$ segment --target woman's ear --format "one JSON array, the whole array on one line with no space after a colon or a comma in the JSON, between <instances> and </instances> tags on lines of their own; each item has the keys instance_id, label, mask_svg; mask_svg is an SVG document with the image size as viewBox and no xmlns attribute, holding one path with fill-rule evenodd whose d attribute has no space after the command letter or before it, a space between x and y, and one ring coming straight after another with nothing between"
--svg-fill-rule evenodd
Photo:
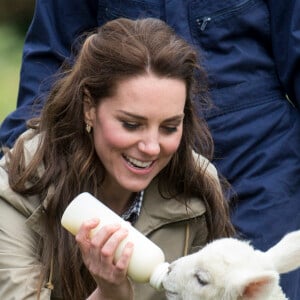
<instances>
[{"instance_id":1,"label":"woman's ear","mask_svg":"<svg viewBox=\"0 0 300 300\"><path fill-rule=\"evenodd\" d=\"M85 123L91 127L93 127L94 122L95 118L95 113L96 111L94 103L93 104L89 96L84 96L83 107L84 117Z\"/></svg>"}]
</instances>

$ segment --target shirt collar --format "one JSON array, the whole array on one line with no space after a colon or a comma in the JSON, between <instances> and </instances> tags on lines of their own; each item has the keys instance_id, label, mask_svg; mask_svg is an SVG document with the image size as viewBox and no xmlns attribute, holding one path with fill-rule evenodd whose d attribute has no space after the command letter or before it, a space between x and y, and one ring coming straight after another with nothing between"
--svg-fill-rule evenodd
<instances>
[{"instance_id":1,"label":"shirt collar","mask_svg":"<svg viewBox=\"0 0 300 300\"><path fill-rule=\"evenodd\" d=\"M136 196L133 202L129 208L123 213L121 217L125 220L128 221L133 224L136 222L140 214L141 209L144 195L144 191L140 191Z\"/></svg>"}]
</instances>

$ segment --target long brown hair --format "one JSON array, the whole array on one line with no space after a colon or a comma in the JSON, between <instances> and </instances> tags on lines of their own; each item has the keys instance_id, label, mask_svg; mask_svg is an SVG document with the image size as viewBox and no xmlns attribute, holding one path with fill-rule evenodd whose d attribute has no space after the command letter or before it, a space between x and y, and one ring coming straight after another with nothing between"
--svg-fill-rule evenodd
<instances>
[{"instance_id":1,"label":"long brown hair","mask_svg":"<svg viewBox=\"0 0 300 300\"><path fill-rule=\"evenodd\" d=\"M86 134L83 111L83 99L88 96L97 107L102 98L112 96L120 80L146 74L150 72L160 77L166 77L183 80L186 85L187 94L184 112L183 136L178 150L168 165L158 176L160 191L167 191L164 196L197 196L203 200L207 208L206 218L208 226L209 240L230 235L233 231L229 218L227 204L216 180L209 176L205 176L205 168L199 168L193 157L193 150L212 160L213 150L213 142L205 121L197 116L195 105L203 109L208 106L209 102L206 73L200 65L196 50L172 31L164 22L156 19L143 19L134 21L122 18L107 23L86 38L73 66L62 73L50 93L39 120L32 124L36 134L41 134L40 143L37 151L30 162L25 163L23 152L23 140L19 139L9 161L9 177L11 188L24 195L39 195L45 209L47 232L41 252L42 262L45 267L44 276L48 273L51 267L50 263L53 255L58 266L64 299L82 299L88 296L95 287L94 282L84 265L74 239L59 225L62 213L71 200L79 193L86 191L98 196L100 186L105 174L103 166L95 153L92 135ZM42 164L45 170L41 176L37 176L38 169ZM47 203L43 202L47 196Z\"/></svg>"}]
</instances>

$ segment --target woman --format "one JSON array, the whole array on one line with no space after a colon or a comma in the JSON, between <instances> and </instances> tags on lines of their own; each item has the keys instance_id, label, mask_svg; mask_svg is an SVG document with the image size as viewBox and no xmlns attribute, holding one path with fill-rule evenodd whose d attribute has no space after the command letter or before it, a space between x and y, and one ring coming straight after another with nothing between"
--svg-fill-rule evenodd
<instances>
[{"instance_id":1,"label":"woman","mask_svg":"<svg viewBox=\"0 0 300 300\"><path fill-rule=\"evenodd\" d=\"M0 298L37 299L164 299L164 292L157 292L147 284L131 283L125 273L134 246L128 243L120 259L114 264L112 260L116 247L126 236L126 231L113 224L102 229L93 238L89 238L89 232L102 220L91 220L83 224L75 240L60 224L61 217L66 207L75 196L84 191L90 192L161 247L168 262L194 251L212 239L230 235L234 232L229 219L227 206L214 168L204 157L211 159L213 149L212 140L204 121L197 118L194 106L195 100L203 109L208 103L205 71L197 64L196 51L177 35L162 21L151 19L132 21L125 19L119 19L107 23L86 39L73 67L63 73L53 88L39 120L32 120L31 129L21 136L14 148L1 162L0 209ZM196 77L200 85L196 88Z\"/></svg>"}]
</instances>

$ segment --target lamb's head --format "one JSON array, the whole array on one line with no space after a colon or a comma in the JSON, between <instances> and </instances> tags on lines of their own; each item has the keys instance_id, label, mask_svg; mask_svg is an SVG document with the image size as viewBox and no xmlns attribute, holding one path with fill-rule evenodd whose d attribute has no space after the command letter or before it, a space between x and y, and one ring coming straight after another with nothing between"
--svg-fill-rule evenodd
<instances>
[{"instance_id":1,"label":"lamb's head","mask_svg":"<svg viewBox=\"0 0 300 300\"><path fill-rule=\"evenodd\" d=\"M255 250L252 246L245 242L230 238L213 241L198 252L181 258L170 264L169 271L163 281L163 286L166 291L166 295L169 300L246 300L267 300L274 291L279 288L279 275L275 270L272 262L265 253Z\"/></svg>"}]
</instances>

